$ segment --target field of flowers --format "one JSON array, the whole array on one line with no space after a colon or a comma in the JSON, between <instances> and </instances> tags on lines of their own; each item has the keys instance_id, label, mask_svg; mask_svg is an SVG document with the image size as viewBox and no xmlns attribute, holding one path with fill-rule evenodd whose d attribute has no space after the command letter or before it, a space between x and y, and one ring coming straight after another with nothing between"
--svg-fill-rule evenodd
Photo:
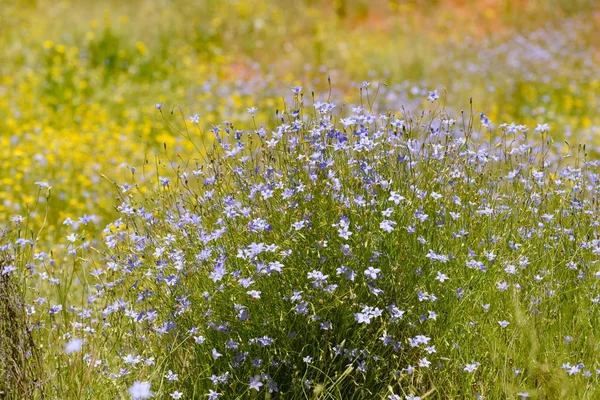
<instances>
[{"instance_id":1,"label":"field of flowers","mask_svg":"<svg viewBox=\"0 0 600 400\"><path fill-rule=\"evenodd\" d=\"M125 1L25 0L0 5L0 398L19 399L269 399L600 399L600 234L600 34L600 5L589 0L453 0Z\"/></svg>"}]
</instances>

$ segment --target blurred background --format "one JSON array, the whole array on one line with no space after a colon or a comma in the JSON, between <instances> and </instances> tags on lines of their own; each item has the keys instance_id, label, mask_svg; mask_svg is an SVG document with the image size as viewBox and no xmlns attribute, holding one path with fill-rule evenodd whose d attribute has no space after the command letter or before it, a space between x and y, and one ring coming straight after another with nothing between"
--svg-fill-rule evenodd
<instances>
[{"instance_id":1,"label":"blurred background","mask_svg":"<svg viewBox=\"0 0 600 400\"><path fill-rule=\"evenodd\" d=\"M450 111L469 110L469 98L473 97L474 111L484 112L493 123L550 124L554 136L573 142L598 145L600 81L600 6L592 0L413 0L303 0L93 1L0 0L0 222L18 214L31 215L38 224L46 217L47 236L54 242L65 218L95 215L100 221L112 213L115 189L102 175L120 182L132 176L128 167L155 163L154 154L165 149L167 158L193 156L193 146L170 131L153 105L164 102L165 114L179 104L185 118L198 112L203 133L224 121L249 122L248 107L257 107L257 124L267 125L291 94L290 86L303 86L306 97L327 98L329 88L326 77L331 76L334 102L360 103L359 87L368 80L371 100L377 90L378 110L418 109L427 105L425 98L429 90L438 90ZM38 181L53 186L48 216L36 209L40 194ZM175 124L184 127L181 117Z\"/></svg>"}]
</instances>

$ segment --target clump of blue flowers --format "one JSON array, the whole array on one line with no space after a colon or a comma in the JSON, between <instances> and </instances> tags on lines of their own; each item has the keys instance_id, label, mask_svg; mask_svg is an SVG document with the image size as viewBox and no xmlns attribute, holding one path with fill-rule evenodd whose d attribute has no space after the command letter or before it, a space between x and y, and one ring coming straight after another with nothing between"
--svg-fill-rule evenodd
<instances>
[{"instance_id":1,"label":"clump of blue flowers","mask_svg":"<svg viewBox=\"0 0 600 400\"><path fill-rule=\"evenodd\" d=\"M253 129L240 129L230 123L212 129L213 145L200 150L197 160L159 165L155 192L142 194L134 180L120 187L119 218L104 229L99 259L80 282L85 302L69 305L40 301L37 307L57 320L68 317L62 352L111 387L120 387L134 398L169 396L173 398L359 398L417 399L437 391L436 396L454 398L498 391L505 380L521 398L537 385L539 368L592 383L600 368L593 354L573 350L586 343L579 335L588 318L597 318L600 299L597 286L600 243L595 227L600 225L598 163L568 149L553 148L546 123L530 134L525 126L510 124L496 126L482 113L458 118L445 114L435 90L426 98L434 107L420 114L387 111L376 115L370 106L357 106L341 113L342 106L323 99L307 106L301 88L294 88L289 108L275 113L275 121L261 124L251 107ZM200 130L201 117L193 114L190 122ZM557 318L568 313L571 324Z\"/></svg>"}]
</instances>

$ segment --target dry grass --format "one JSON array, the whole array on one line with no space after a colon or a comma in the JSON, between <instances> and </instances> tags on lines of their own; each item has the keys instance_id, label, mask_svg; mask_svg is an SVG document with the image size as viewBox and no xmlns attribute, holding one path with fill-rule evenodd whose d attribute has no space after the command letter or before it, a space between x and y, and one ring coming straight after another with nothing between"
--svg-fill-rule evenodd
<instances>
[{"instance_id":1,"label":"dry grass","mask_svg":"<svg viewBox=\"0 0 600 400\"><path fill-rule=\"evenodd\" d=\"M41 372L39 354L29 330L23 297L10 274L0 274L0 398L15 399L27 399L35 397L43 397L41 386ZM0 272L9 261L5 259L0 259ZM4 233L0 230L0 244L3 240Z\"/></svg>"}]
</instances>

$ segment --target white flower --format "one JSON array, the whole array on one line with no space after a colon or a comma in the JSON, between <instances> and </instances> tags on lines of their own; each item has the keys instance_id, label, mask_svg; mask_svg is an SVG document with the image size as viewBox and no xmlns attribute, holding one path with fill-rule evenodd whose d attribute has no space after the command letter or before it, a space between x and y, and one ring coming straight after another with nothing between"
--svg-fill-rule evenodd
<instances>
[{"instance_id":1,"label":"white flower","mask_svg":"<svg viewBox=\"0 0 600 400\"><path fill-rule=\"evenodd\" d=\"M2 269L2 275L6 275L18 269L14 266L10 265L6 266Z\"/></svg>"},{"instance_id":2,"label":"white flower","mask_svg":"<svg viewBox=\"0 0 600 400\"><path fill-rule=\"evenodd\" d=\"M135 381L131 387L129 388L128 392L134 400L141 399L147 399L153 397L154 393L150 389L151 385L150 382L145 382Z\"/></svg>"},{"instance_id":3,"label":"white flower","mask_svg":"<svg viewBox=\"0 0 600 400\"><path fill-rule=\"evenodd\" d=\"M479 362L474 362L470 364L466 364L464 368L464 371L471 372L475 372L480 364Z\"/></svg>"},{"instance_id":4,"label":"white flower","mask_svg":"<svg viewBox=\"0 0 600 400\"><path fill-rule=\"evenodd\" d=\"M544 124L538 124L535 130L542 133L547 132L549 132L550 129L548 124L546 123Z\"/></svg>"},{"instance_id":5,"label":"white flower","mask_svg":"<svg viewBox=\"0 0 600 400\"><path fill-rule=\"evenodd\" d=\"M252 290L250 291L248 291L247 294L254 298L259 299L260 299L261 292L260 291Z\"/></svg>"},{"instance_id":6,"label":"white flower","mask_svg":"<svg viewBox=\"0 0 600 400\"><path fill-rule=\"evenodd\" d=\"M68 354L75 353L81 351L82 346L84 342L83 339L78 338L74 338L68 342L65 347L65 353Z\"/></svg>"},{"instance_id":7,"label":"white flower","mask_svg":"<svg viewBox=\"0 0 600 400\"><path fill-rule=\"evenodd\" d=\"M390 193L391 195L388 200L393 201L397 206L400 202L401 201L405 199L405 198L396 192L393 191Z\"/></svg>"},{"instance_id":8,"label":"white flower","mask_svg":"<svg viewBox=\"0 0 600 400\"><path fill-rule=\"evenodd\" d=\"M450 279L449 278L447 275L442 273L438 271L435 279L441 282L442 283L446 280Z\"/></svg>"},{"instance_id":9,"label":"white flower","mask_svg":"<svg viewBox=\"0 0 600 400\"><path fill-rule=\"evenodd\" d=\"M203 344L205 341L205 337L201 336L194 336L194 341L198 344Z\"/></svg>"},{"instance_id":10,"label":"white flower","mask_svg":"<svg viewBox=\"0 0 600 400\"><path fill-rule=\"evenodd\" d=\"M425 357L424 357L420 360L419 361L419 366L421 367L428 368L430 366L431 362Z\"/></svg>"},{"instance_id":11,"label":"white flower","mask_svg":"<svg viewBox=\"0 0 600 400\"><path fill-rule=\"evenodd\" d=\"M380 273L380 269L371 267L368 268L368 269L364 271L364 275L368 278L370 278L374 280L377 280L378 278L378 274Z\"/></svg>"},{"instance_id":12,"label":"white flower","mask_svg":"<svg viewBox=\"0 0 600 400\"><path fill-rule=\"evenodd\" d=\"M391 233L394 229L397 223L393 221L389 220L383 220L380 224L380 229L381 229L388 233Z\"/></svg>"}]
</instances>

